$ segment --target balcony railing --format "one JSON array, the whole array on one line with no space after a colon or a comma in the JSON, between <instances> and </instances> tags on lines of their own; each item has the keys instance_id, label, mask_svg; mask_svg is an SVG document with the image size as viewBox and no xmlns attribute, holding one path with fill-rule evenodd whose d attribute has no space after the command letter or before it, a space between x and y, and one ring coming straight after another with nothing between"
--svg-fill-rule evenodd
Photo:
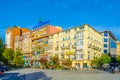
<instances>
[{"instance_id":1,"label":"balcony railing","mask_svg":"<svg viewBox=\"0 0 120 80\"><path fill-rule=\"evenodd\" d=\"M55 50L58 50L60 48L56 47Z\"/></svg>"},{"instance_id":2,"label":"balcony railing","mask_svg":"<svg viewBox=\"0 0 120 80\"><path fill-rule=\"evenodd\" d=\"M72 45L72 48L76 48L76 46L74 45Z\"/></svg>"},{"instance_id":3,"label":"balcony railing","mask_svg":"<svg viewBox=\"0 0 120 80\"><path fill-rule=\"evenodd\" d=\"M60 48L64 49L69 49L69 47L67 46L65 46Z\"/></svg>"}]
</instances>

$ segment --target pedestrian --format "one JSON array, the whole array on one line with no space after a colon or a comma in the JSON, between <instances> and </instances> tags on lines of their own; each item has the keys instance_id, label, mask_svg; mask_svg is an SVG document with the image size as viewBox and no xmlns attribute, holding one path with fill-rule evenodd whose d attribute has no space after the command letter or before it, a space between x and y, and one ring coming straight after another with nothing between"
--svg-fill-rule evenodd
<instances>
[{"instance_id":1,"label":"pedestrian","mask_svg":"<svg viewBox=\"0 0 120 80\"><path fill-rule=\"evenodd\" d=\"M114 67L112 65L111 69L112 67L112 73L114 73Z\"/></svg>"}]
</instances>

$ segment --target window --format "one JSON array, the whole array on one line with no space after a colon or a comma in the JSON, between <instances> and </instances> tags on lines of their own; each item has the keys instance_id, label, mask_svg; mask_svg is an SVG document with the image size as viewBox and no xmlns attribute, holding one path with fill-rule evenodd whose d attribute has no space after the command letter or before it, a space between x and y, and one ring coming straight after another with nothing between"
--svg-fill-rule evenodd
<instances>
[{"instance_id":1,"label":"window","mask_svg":"<svg viewBox=\"0 0 120 80\"><path fill-rule=\"evenodd\" d=\"M80 29L83 29L85 27L80 27Z\"/></svg>"},{"instance_id":2,"label":"window","mask_svg":"<svg viewBox=\"0 0 120 80\"><path fill-rule=\"evenodd\" d=\"M107 53L107 49L104 49L104 53Z\"/></svg>"},{"instance_id":3,"label":"window","mask_svg":"<svg viewBox=\"0 0 120 80\"><path fill-rule=\"evenodd\" d=\"M40 54L40 52L37 52L37 54Z\"/></svg>"},{"instance_id":4,"label":"window","mask_svg":"<svg viewBox=\"0 0 120 80\"><path fill-rule=\"evenodd\" d=\"M64 32L67 33L67 31Z\"/></svg>"},{"instance_id":5,"label":"window","mask_svg":"<svg viewBox=\"0 0 120 80\"><path fill-rule=\"evenodd\" d=\"M104 38L104 42L108 42L108 39L106 38Z\"/></svg>"},{"instance_id":6,"label":"window","mask_svg":"<svg viewBox=\"0 0 120 80\"><path fill-rule=\"evenodd\" d=\"M83 68L87 68L87 63L83 63Z\"/></svg>"},{"instance_id":7,"label":"window","mask_svg":"<svg viewBox=\"0 0 120 80\"><path fill-rule=\"evenodd\" d=\"M64 41L64 36L63 39L62 41Z\"/></svg>"},{"instance_id":8,"label":"window","mask_svg":"<svg viewBox=\"0 0 120 80\"><path fill-rule=\"evenodd\" d=\"M63 46L64 48L64 43Z\"/></svg>"},{"instance_id":9,"label":"window","mask_svg":"<svg viewBox=\"0 0 120 80\"><path fill-rule=\"evenodd\" d=\"M74 46L76 46L76 42L75 41Z\"/></svg>"},{"instance_id":10,"label":"window","mask_svg":"<svg viewBox=\"0 0 120 80\"><path fill-rule=\"evenodd\" d=\"M88 55L88 60L90 60L90 55Z\"/></svg>"},{"instance_id":11,"label":"window","mask_svg":"<svg viewBox=\"0 0 120 80\"><path fill-rule=\"evenodd\" d=\"M44 44L48 44L48 41L47 41L45 42L44 43Z\"/></svg>"},{"instance_id":12,"label":"window","mask_svg":"<svg viewBox=\"0 0 120 80\"><path fill-rule=\"evenodd\" d=\"M104 47L107 48L109 46L106 44L104 44Z\"/></svg>"},{"instance_id":13,"label":"window","mask_svg":"<svg viewBox=\"0 0 120 80\"><path fill-rule=\"evenodd\" d=\"M76 39L76 36L74 34L74 39Z\"/></svg>"},{"instance_id":14,"label":"window","mask_svg":"<svg viewBox=\"0 0 120 80\"><path fill-rule=\"evenodd\" d=\"M70 36L68 36L68 40L70 40Z\"/></svg>"},{"instance_id":15,"label":"window","mask_svg":"<svg viewBox=\"0 0 120 80\"><path fill-rule=\"evenodd\" d=\"M108 35L108 33L104 33L104 36L107 37Z\"/></svg>"},{"instance_id":16,"label":"window","mask_svg":"<svg viewBox=\"0 0 120 80\"><path fill-rule=\"evenodd\" d=\"M110 39L110 48L116 48L116 46L117 46L115 41L112 39Z\"/></svg>"}]
</instances>

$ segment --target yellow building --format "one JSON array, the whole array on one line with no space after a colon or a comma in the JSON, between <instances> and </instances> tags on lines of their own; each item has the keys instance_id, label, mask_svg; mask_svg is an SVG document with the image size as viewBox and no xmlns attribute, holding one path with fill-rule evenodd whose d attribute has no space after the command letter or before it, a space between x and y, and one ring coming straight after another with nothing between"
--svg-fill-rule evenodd
<instances>
[{"instance_id":1,"label":"yellow building","mask_svg":"<svg viewBox=\"0 0 120 80\"><path fill-rule=\"evenodd\" d=\"M119 55L120 57L120 42L118 40L117 42L117 55Z\"/></svg>"},{"instance_id":2,"label":"yellow building","mask_svg":"<svg viewBox=\"0 0 120 80\"><path fill-rule=\"evenodd\" d=\"M22 35L22 52L24 57L25 63L26 65L30 64L31 59L32 55L31 50L31 31L26 31L28 32L23 32Z\"/></svg>"},{"instance_id":3,"label":"yellow building","mask_svg":"<svg viewBox=\"0 0 120 80\"><path fill-rule=\"evenodd\" d=\"M32 30L32 36L31 34L32 42L32 53L33 55L32 56L33 66L39 66L40 64L40 57L43 57L48 58L47 54L48 48L48 39L49 35L54 34L54 33L62 31L63 30L59 27L55 27L50 25L46 25L41 27L40 27L34 30Z\"/></svg>"},{"instance_id":4,"label":"yellow building","mask_svg":"<svg viewBox=\"0 0 120 80\"><path fill-rule=\"evenodd\" d=\"M91 67L91 60L92 60L96 57L98 57L102 55L102 49L103 45L102 40L103 38L101 34L94 29L88 25L82 25L84 26L80 26L73 28L57 33L54 34L49 36L49 54L52 54L52 56L59 56L61 66L63 62L65 62L66 59L68 59L72 60L72 67L74 67L78 69L87 67Z\"/></svg>"}]
</instances>

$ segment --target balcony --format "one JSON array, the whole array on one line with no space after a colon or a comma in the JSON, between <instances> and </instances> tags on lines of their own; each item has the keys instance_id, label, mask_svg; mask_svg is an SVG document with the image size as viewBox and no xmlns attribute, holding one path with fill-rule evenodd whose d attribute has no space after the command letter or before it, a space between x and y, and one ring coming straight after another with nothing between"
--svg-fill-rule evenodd
<instances>
[{"instance_id":1,"label":"balcony","mask_svg":"<svg viewBox=\"0 0 120 80\"><path fill-rule=\"evenodd\" d=\"M66 52L67 55L74 55L75 53L71 51L70 52Z\"/></svg>"},{"instance_id":2,"label":"balcony","mask_svg":"<svg viewBox=\"0 0 120 80\"><path fill-rule=\"evenodd\" d=\"M75 45L71 45L73 46L71 47L75 49L77 47Z\"/></svg>"},{"instance_id":3,"label":"balcony","mask_svg":"<svg viewBox=\"0 0 120 80\"><path fill-rule=\"evenodd\" d=\"M65 46L60 48L64 49L69 49L69 47L67 46Z\"/></svg>"},{"instance_id":4,"label":"balcony","mask_svg":"<svg viewBox=\"0 0 120 80\"><path fill-rule=\"evenodd\" d=\"M55 50L58 50L60 48L56 47Z\"/></svg>"},{"instance_id":5,"label":"balcony","mask_svg":"<svg viewBox=\"0 0 120 80\"><path fill-rule=\"evenodd\" d=\"M82 49L76 49L76 51L81 52L84 50Z\"/></svg>"},{"instance_id":6,"label":"balcony","mask_svg":"<svg viewBox=\"0 0 120 80\"><path fill-rule=\"evenodd\" d=\"M32 37L32 40L35 40L46 37L49 36L47 34L43 34L43 35L36 37Z\"/></svg>"},{"instance_id":7,"label":"balcony","mask_svg":"<svg viewBox=\"0 0 120 80\"><path fill-rule=\"evenodd\" d=\"M38 44L38 42L32 42L32 44Z\"/></svg>"}]
</instances>

